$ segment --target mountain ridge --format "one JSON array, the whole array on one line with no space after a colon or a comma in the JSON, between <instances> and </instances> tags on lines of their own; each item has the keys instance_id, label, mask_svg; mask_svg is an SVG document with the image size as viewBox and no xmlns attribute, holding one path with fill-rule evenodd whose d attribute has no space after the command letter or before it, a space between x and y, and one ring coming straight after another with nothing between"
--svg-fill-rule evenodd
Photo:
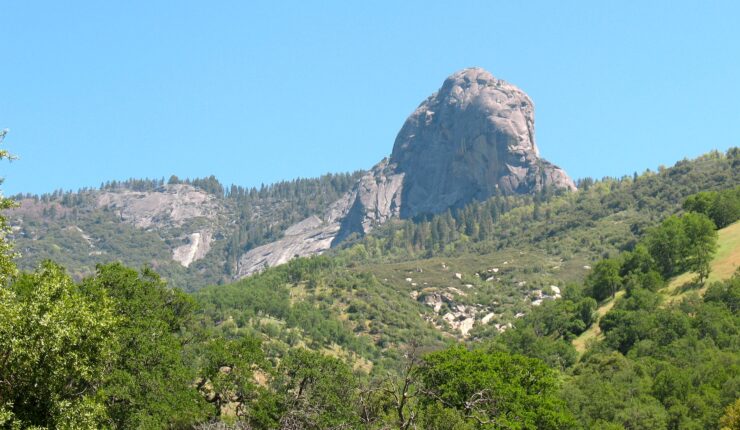
<instances>
[{"instance_id":1,"label":"mountain ridge","mask_svg":"<svg viewBox=\"0 0 740 430\"><path fill-rule=\"evenodd\" d=\"M541 158L535 140L533 102L523 91L480 68L473 67L460 70L447 78L440 89L424 100L406 120L396 137L391 155L378 163L323 215L322 223L295 236L251 250L241 258L239 276L247 276L264 268L283 264L293 257L320 254L354 234L365 235L375 227L395 218L404 219L437 214L449 209L460 208L472 201L482 201L496 194L510 195L540 192L547 188L574 191L576 185L563 170Z\"/></svg>"}]
</instances>

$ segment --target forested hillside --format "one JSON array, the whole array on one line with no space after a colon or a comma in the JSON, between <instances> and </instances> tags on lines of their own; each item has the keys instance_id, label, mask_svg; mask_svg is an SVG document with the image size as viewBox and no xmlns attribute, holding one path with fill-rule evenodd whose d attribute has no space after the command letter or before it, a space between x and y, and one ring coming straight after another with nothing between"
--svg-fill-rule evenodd
<instances>
[{"instance_id":1,"label":"forested hillside","mask_svg":"<svg viewBox=\"0 0 740 430\"><path fill-rule=\"evenodd\" d=\"M131 269L119 263L99 265L93 272L74 280L63 265L48 261L31 270L16 267L12 239L0 241L0 386L0 428L396 429L734 429L740 412L740 274L726 268L737 254L735 233L740 219L740 151L733 149L724 154L713 153L657 171L619 179L583 180L577 193L498 197L435 217L390 223L321 257L299 258L233 284L209 286L189 295L166 283L153 268ZM712 277L721 263L727 277ZM74 248L57 250L62 259ZM219 188L208 182L209 194Z\"/></svg>"},{"instance_id":2,"label":"forested hillside","mask_svg":"<svg viewBox=\"0 0 740 430\"><path fill-rule=\"evenodd\" d=\"M6 215L13 229L12 237L20 254L18 265L25 269L31 269L47 258L63 263L76 279L93 273L96 264L118 260L135 267L152 266L173 285L188 290L195 290L206 285L232 281L237 271L238 257L248 250L281 237L286 228L310 215L320 212L352 186L361 172L350 174L330 174L314 179L298 179L249 189L236 186L227 189L213 177L198 179L140 180L114 181L101 184L100 189L84 189L73 192L60 190L44 195L19 195L12 198L21 205ZM192 250L191 258L181 256Z\"/></svg>"},{"instance_id":3,"label":"forested hillside","mask_svg":"<svg viewBox=\"0 0 740 430\"><path fill-rule=\"evenodd\" d=\"M683 160L672 167L618 179L582 180L578 193L511 197L500 196L428 219L390 223L377 229L367 237L348 242L332 255L356 272L369 272L385 282L426 304L425 318L456 335L467 334L475 338L482 332L499 331L535 306L558 297L567 284L583 282L600 259L617 256L622 251L632 250L648 229L673 214L681 212L684 200L697 192L730 189L740 185L740 150L732 149L725 154L716 152L691 160ZM474 323L466 334L460 331Z\"/></svg>"}]
</instances>

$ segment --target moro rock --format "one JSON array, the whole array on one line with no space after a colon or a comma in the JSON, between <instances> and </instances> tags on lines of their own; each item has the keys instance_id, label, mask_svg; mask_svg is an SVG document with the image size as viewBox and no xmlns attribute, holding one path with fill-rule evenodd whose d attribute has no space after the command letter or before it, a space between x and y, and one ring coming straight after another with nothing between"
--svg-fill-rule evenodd
<instances>
[{"instance_id":1,"label":"moro rock","mask_svg":"<svg viewBox=\"0 0 740 430\"><path fill-rule=\"evenodd\" d=\"M390 159L384 160L361 179L354 191L355 200L344 222L338 238L342 238L353 232L367 233L372 227L395 215L404 218L440 213L450 208L461 207L474 200L484 200L498 193L507 195L537 192L547 188L575 190L575 184L562 169L541 158L535 140L534 107L530 98L519 88L495 77L481 68L468 68L460 71L447 78L440 90L429 97L407 119L397 136Z\"/></svg>"},{"instance_id":2,"label":"moro rock","mask_svg":"<svg viewBox=\"0 0 740 430\"><path fill-rule=\"evenodd\" d=\"M530 98L519 88L495 77L481 68L467 68L447 78L441 88L422 103L405 122L397 136L391 156L381 161L357 182L352 190L329 208L325 214L314 216L288 229L283 239L251 250L242 256L237 277L249 275L266 267L284 263L294 257L321 253L353 234L366 234L374 227L394 218L406 218L439 213L451 208L461 207L475 200L484 200L498 193L506 195L538 192L546 188L576 190L575 184L562 169L541 158L535 142L534 107Z\"/></svg>"}]
</instances>

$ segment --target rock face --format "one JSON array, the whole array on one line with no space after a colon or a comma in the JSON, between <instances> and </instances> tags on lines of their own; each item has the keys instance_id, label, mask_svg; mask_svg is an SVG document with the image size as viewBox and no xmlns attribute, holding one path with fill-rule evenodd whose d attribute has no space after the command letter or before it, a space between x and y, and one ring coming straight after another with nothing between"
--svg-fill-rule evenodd
<instances>
[{"instance_id":1,"label":"rock face","mask_svg":"<svg viewBox=\"0 0 740 430\"><path fill-rule=\"evenodd\" d=\"M319 254L329 249L340 231L341 225L340 221L346 217L353 194L347 194L329 207L323 217L311 216L288 228L281 239L252 249L240 257L237 271L236 278L242 278L261 271L268 267L273 267L287 262L297 256L306 256Z\"/></svg>"},{"instance_id":2,"label":"rock face","mask_svg":"<svg viewBox=\"0 0 740 430\"><path fill-rule=\"evenodd\" d=\"M128 223L145 230L165 230L179 228L190 221L198 219L207 224L211 223L223 209L212 195L188 185L180 184L165 185L154 191L141 191L123 190L112 192L102 192L97 198L97 206L116 212L122 222ZM183 266L188 267L192 262L202 259L209 252L213 238L212 231L208 228L204 228L182 237L184 244L172 250L172 258Z\"/></svg>"},{"instance_id":3,"label":"rock face","mask_svg":"<svg viewBox=\"0 0 740 430\"><path fill-rule=\"evenodd\" d=\"M381 224L394 217L400 217L402 198L401 192L405 174L396 172L393 167L389 165L389 159L384 159L379 163L367 174L360 179L351 193L346 197L351 204L346 215L341 223L341 228L335 242L340 242L352 233L367 233L376 225Z\"/></svg>"},{"instance_id":4,"label":"rock face","mask_svg":"<svg viewBox=\"0 0 740 430\"><path fill-rule=\"evenodd\" d=\"M426 213L439 213L450 207L459 207L473 200L484 200L494 195L497 189L504 194L521 194L535 192L547 187L575 189L575 185L563 170L541 159L535 142L534 107L530 98L518 88L494 77L488 72L479 68L470 68L458 72L447 78L439 91L424 101L406 121L396 139L390 161L397 166L396 171L404 173L401 217L410 217Z\"/></svg>"},{"instance_id":5,"label":"rock face","mask_svg":"<svg viewBox=\"0 0 740 430\"><path fill-rule=\"evenodd\" d=\"M420 215L441 213L449 208L461 207L475 200L485 200L497 193L509 195L531 193L547 188L576 189L575 184L563 170L541 158L535 140L533 103L525 93L515 86L496 78L482 68L470 68L459 71L447 78L441 88L422 103L405 122L397 136L391 156L381 161L359 180L353 189L332 206L322 218L314 217L303 221L287 231L283 239L251 250L241 257L239 268L239 277L254 273L265 267L284 263L294 257L321 253L355 233L362 235L392 218L412 218Z\"/></svg>"},{"instance_id":6,"label":"rock face","mask_svg":"<svg viewBox=\"0 0 740 430\"><path fill-rule=\"evenodd\" d=\"M39 240L51 243L58 237L68 237L80 246L80 256L119 255L124 249L119 242L121 238L132 238L132 242L145 241L152 248L137 256L160 265L163 254L186 268L190 272L217 276L221 267L230 276L240 278L286 262L295 257L319 254L354 234L364 235L376 226L395 218L412 218L463 206L474 200L484 200L496 194L532 193L547 188L575 189L574 184L563 170L540 158L535 140L533 103L524 92L479 68L460 70L447 78L440 89L429 97L408 117L397 135L390 157L384 159L358 180L352 189L327 208L286 229L281 213L291 202L275 197L244 208L238 200L224 198L212 190L181 183L140 187L112 186L97 191L86 191L73 196L22 199L21 206L8 212L13 234L30 244ZM273 234L283 232L280 240L240 252L241 238L231 240L253 221ZM458 309L449 324L467 330L472 315ZM103 234L108 227L87 228L100 222L126 224L113 235ZM54 227L65 224L68 229L50 234ZM85 230L70 221L84 222ZM74 205L64 204L65 199L74 199ZM80 263L88 264L91 259L81 258ZM498 279L491 273L487 281ZM51 223L37 221L49 219L56 221Z\"/></svg>"},{"instance_id":7,"label":"rock face","mask_svg":"<svg viewBox=\"0 0 740 430\"><path fill-rule=\"evenodd\" d=\"M496 78L482 68L468 68L460 71L447 78L440 90L429 97L407 118L396 139L391 157L375 166L358 184L354 192L355 199L338 235L339 241L353 232L366 233L375 225L380 224L391 217L412 218L419 215L440 213L450 208L460 207L474 200L484 200L499 192L503 194L521 194L539 191L545 188L562 188L575 191L575 184L563 170L541 158L535 142L533 102L525 93L516 87Z\"/></svg>"},{"instance_id":8,"label":"rock face","mask_svg":"<svg viewBox=\"0 0 740 430\"><path fill-rule=\"evenodd\" d=\"M213 196L205 192L188 185L178 184L176 185L166 185L155 191L146 191L142 192L127 190L112 192L102 192L97 199L97 206L101 208L105 207L119 214L121 221L126 222L143 229L174 227L179 227L186 221L196 218L215 218L221 209Z\"/></svg>"},{"instance_id":9,"label":"rock face","mask_svg":"<svg viewBox=\"0 0 740 430\"><path fill-rule=\"evenodd\" d=\"M173 250L173 260L179 262L182 266L187 267L193 262L203 258L210 250L210 246L212 239L212 234L210 230L202 230L188 235L186 239L187 243L178 247Z\"/></svg>"}]
</instances>

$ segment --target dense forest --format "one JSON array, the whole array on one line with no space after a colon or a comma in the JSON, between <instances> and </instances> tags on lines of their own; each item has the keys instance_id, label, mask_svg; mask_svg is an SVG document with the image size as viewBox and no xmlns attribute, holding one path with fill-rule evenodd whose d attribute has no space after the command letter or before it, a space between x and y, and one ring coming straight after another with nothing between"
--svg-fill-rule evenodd
<instances>
[{"instance_id":1,"label":"dense forest","mask_svg":"<svg viewBox=\"0 0 740 430\"><path fill-rule=\"evenodd\" d=\"M191 295L169 285L152 268L132 269L120 263L99 264L94 272L76 281L60 264L48 260L32 270L17 268L12 240L0 239L0 429L174 428L225 429L740 429L740 272L718 281L712 278L720 238L740 220L740 151L733 149L726 154L714 153L653 173L599 181L583 180L577 193L494 198L438 216L386 225L367 237L356 238L326 256L298 259L233 284L207 287ZM586 274L561 285L562 297L530 307L506 330L481 329L462 342L421 317L425 306L385 279L379 268L412 259L417 267L438 257L465 259L497 253L514 245L519 249L538 249L564 260L581 256L592 264ZM207 181L203 185L224 198L295 200L296 208L308 206L297 189L311 184L265 187L266 191L229 190ZM351 177L342 175L321 202L348 186ZM689 275L678 296L669 294L678 275ZM578 348L578 342L597 329L599 334ZM15 203L5 198L0 204L5 210ZM7 235L9 226L0 216L0 223ZM159 181L135 186L162 186Z\"/></svg>"}]
</instances>

